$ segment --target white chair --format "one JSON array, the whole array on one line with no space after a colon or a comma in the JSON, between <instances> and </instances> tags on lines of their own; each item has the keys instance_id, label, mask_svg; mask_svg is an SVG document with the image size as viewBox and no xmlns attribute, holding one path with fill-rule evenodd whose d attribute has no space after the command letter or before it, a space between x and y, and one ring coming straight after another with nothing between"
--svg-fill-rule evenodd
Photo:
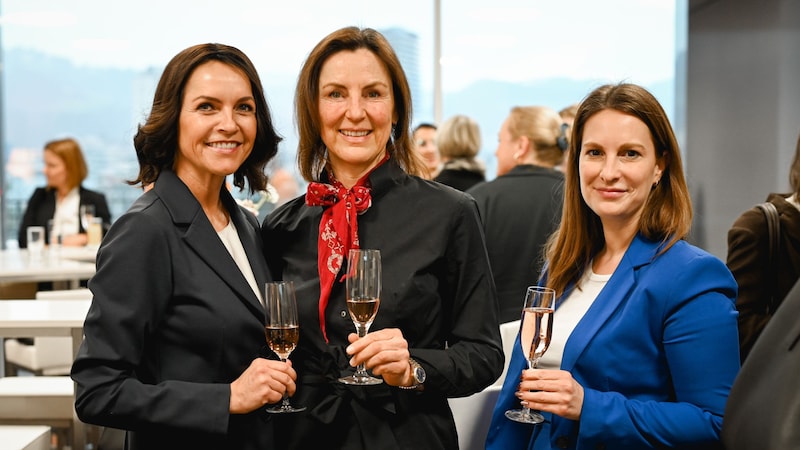
<instances>
[{"instance_id":1,"label":"white chair","mask_svg":"<svg viewBox=\"0 0 800 450\"><path fill-rule=\"evenodd\" d=\"M492 413L505 377L520 325L520 320L501 324L500 329L502 343L505 359L504 367L501 376L491 385L482 391L467 397L448 399L454 418L458 434L459 446L460 450L483 450L491 419Z\"/></svg>"},{"instance_id":2,"label":"white chair","mask_svg":"<svg viewBox=\"0 0 800 450\"><path fill-rule=\"evenodd\" d=\"M74 359L71 337L34 337L32 345L23 343L15 339L6 339L4 343L6 375L15 375L19 369L25 370L37 375L68 375ZM36 299L66 300L73 299L91 299L92 295L90 289L82 288L68 290L40 291L36 293Z\"/></svg>"}]
</instances>

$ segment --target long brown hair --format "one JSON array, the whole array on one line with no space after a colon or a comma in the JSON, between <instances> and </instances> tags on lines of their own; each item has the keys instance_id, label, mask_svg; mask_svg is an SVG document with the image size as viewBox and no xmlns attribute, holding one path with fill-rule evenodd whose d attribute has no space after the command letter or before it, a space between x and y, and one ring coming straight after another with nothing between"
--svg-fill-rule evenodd
<instances>
[{"instance_id":1,"label":"long brown hair","mask_svg":"<svg viewBox=\"0 0 800 450\"><path fill-rule=\"evenodd\" d=\"M268 162L276 155L281 138L275 131L261 82L255 67L247 56L237 48L221 44L209 43L192 46L175 55L166 66L157 86L150 114L145 123L139 126L134 139L134 143L140 168L137 178L128 183L134 185L140 183L145 186L155 182L162 170L172 168L178 147L179 118L184 95L184 88L193 71L199 66L210 61L219 61L240 71L249 79L256 108L257 133L253 148L249 156L233 175L233 184L242 190L246 179L250 193L266 189L267 179L265 168Z\"/></svg>"},{"instance_id":2,"label":"long brown hair","mask_svg":"<svg viewBox=\"0 0 800 450\"><path fill-rule=\"evenodd\" d=\"M600 111L611 109L636 117L646 124L651 133L657 157L663 158L664 168L660 181L651 191L640 218L639 232L648 239L663 241L662 253L688 234L692 220L692 205L682 166L680 150L668 117L655 97L643 87L634 84L623 83L599 86L580 103L572 130L566 168L563 212L559 228L549 239L546 253L548 262L547 285L554 288L560 296L569 284L578 280L595 254L605 245L603 230L599 217L585 203L581 194L579 174L578 170L584 127L589 118Z\"/></svg>"},{"instance_id":3,"label":"long brown hair","mask_svg":"<svg viewBox=\"0 0 800 450\"><path fill-rule=\"evenodd\" d=\"M321 123L318 106L319 98L319 82L322 66L333 55L342 51L353 51L365 49L373 53L384 65L391 79L397 122L393 127L392 138L387 145L387 151L407 173L420 176L425 173L424 164L413 150L410 129L412 113L410 88L400 62L391 46L384 36L371 28L345 27L331 33L316 45L307 58L299 74L295 98L295 112L299 138L297 155L300 173L306 181L317 181L326 163L326 147L321 137Z\"/></svg>"}]
</instances>

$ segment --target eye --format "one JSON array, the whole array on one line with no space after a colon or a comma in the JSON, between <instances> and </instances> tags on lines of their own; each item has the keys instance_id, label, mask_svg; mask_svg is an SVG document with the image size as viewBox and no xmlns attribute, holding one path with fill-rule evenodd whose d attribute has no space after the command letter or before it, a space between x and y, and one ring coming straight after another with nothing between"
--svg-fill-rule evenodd
<instances>
[{"instance_id":1,"label":"eye","mask_svg":"<svg viewBox=\"0 0 800 450\"><path fill-rule=\"evenodd\" d=\"M379 98L381 97L381 93L377 91L370 91L367 93L367 97L370 98Z\"/></svg>"},{"instance_id":2,"label":"eye","mask_svg":"<svg viewBox=\"0 0 800 450\"><path fill-rule=\"evenodd\" d=\"M622 152L622 156L629 159L635 158L639 156L640 152L636 150L631 149L627 149Z\"/></svg>"},{"instance_id":3,"label":"eye","mask_svg":"<svg viewBox=\"0 0 800 450\"><path fill-rule=\"evenodd\" d=\"M328 93L328 97L338 99L343 97L343 95L340 91L336 90L334 90Z\"/></svg>"},{"instance_id":4,"label":"eye","mask_svg":"<svg viewBox=\"0 0 800 450\"><path fill-rule=\"evenodd\" d=\"M255 106L249 103L243 103L237 106L237 110L240 112L254 112L255 110Z\"/></svg>"},{"instance_id":5,"label":"eye","mask_svg":"<svg viewBox=\"0 0 800 450\"><path fill-rule=\"evenodd\" d=\"M584 149L584 153L588 156L592 157L596 157L602 155L602 152L598 149L590 148Z\"/></svg>"},{"instance_id":6,"label":"eye","mask_svg":"<svg viewBox=\"0 0 800 450\"><path fill-rule=\"evenodd\" d=\"M208 111L213 110L213 106L209 103L208 102L204 102L204 103L199 104L196 109L199 111Z\"/></svg>"}]
</instances>

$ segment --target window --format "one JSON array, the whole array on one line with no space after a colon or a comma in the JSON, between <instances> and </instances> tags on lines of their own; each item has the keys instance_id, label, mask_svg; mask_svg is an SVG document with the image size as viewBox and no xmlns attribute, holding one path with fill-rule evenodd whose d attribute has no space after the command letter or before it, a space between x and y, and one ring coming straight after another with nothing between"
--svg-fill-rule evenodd
<instances>
[{"instance_id":1,"label":"window","mask_svg":"<svg viewBox=\"0 0 800 450\"><path fill-rule=\"evenodd\" d=\"M281 5L255 0L232 0L221 9L219 2L183 0L116 3L113 8L101 0L58 2L43 0L0 0L0 38L3 68L2 89L2 233L4 247L16 245L17 229L27 201L35 187L43 186L42 148L48 140L70 136L79 140L90 167L85 186L105 193L115 220L141 192L123 182L135 177L138 169L132 144L137 125L145 119L161 69L177 51L200 42L221 42L238 47L250 56L260 73L276 125L284 138L276 164L294 168L296 139L292 116L292 102L296 76L306 55L322 37L337 28L349 25L365 26L381 30L393 44L406 69L413 90L415 122L440 120L454 114L468 114L480 122L483 141L482 156L492 175L497 130L511 107L520 104L543 104L558 109L579 99L601 80L628 80L649 86L671 114L674 103L676 8L673 0L638 0L538 2L507 0L488 5L479 0L412 0L390 6L373 1L341 0L335 3L312 0ZM441 2L442 117L434 117L434 7Z\"/></svg>"}]
</instances>

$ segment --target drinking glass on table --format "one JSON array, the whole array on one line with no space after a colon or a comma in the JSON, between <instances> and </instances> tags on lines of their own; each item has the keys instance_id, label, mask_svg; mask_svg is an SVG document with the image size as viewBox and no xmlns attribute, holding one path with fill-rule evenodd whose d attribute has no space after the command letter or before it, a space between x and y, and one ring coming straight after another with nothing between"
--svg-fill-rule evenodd
<instances>
[{"instance_id":1,"label":"drinking glass on table","mask_svg":"<svg viewBox=\"0 0 800 450\"><path fill-rule=\"evenodd\" d=\"M379 308L381 288L381 264L380 251L373 249L351 249L349 253L346 280L346 298L348 310L360 339L367 334ZM371 385L383 383L382 379L373 377L367 372L364 363L360 363L357 367L355 373L351 376L339 378L340 382L352 385Z\"/></svg>"},{"instance_id":2,"label":"drinking glass on table","mask_svg":"<svg viewBox=\"0 0 800 450\"><path fill-rule=\"evenodd\" d=\"M555 291L549 288L536 286L532 286L527 288L521 319L520 342L527 361L528 369L536 368L540 357L544 354L548 347L551 339L555 301ZM543 415L536 411L532 411L528 406L522 409L505 411L505 417L518 422L536 424L544 421Z\"/></svg>"},{"instance_id":3,"label":"drinking glass on table","mask_svg":"<svg viewBox=\"0 0 800 450\"><path fill-rule=\"evenodd\" d=\"M27 240L27 247L29 259L37 262L43 259L45 244L45 228L42 226L30 226L26 228Z\"/></svg>"},{"instance_id":4,"label":"drinking glass on table","mask_svg":"<svg viewBox=\"0 0 800 450\"><path fill-rule=\"evenodd\" d=\"M85 232L88 232L89 229L95 216L95 206L92 204L85 204L80 206L80 218L82 227Z\"/></svg>"},{"instance_id":5,"label":"drinking glass on table","mask_svg":"<svg viewBox=\"0 0 800 450\"><path fill-rule=\"evenodd\" d=\"M289 281L266 283L265 296L268 316L265 328L266 338L269 346L279 357L284 363L295 348L299 340L299 327L295 293L293 283ZM305 411L306 407L295 407L291 405L288 395L286 391L280 404L265 410L270 413L287 413Z\"/></svg>"}]
</instances>

